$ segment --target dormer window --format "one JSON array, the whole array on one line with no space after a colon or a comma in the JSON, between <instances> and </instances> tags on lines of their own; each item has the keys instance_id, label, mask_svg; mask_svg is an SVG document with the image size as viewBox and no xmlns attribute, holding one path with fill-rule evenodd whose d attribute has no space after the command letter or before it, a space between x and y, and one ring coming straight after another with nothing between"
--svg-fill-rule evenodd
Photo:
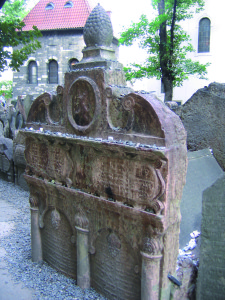
<instances>
[{"instance_id":1,"label":"dormer window","mask_svg":"<svg viewBox=\"0 0 225 300\"><path fill-rule=\"evenodd\" d=\"M54 9L54 5L51 1L51 3L48 3L45 8L45 10L49 10Z\"/></svg>"},{"instance_id":2,"label":"dormer window","mask_svg":"<svg viewBox=\"0 0 225 300\"><path fill-rule=\"evenodd\" d=\"M73 2L71 1L67 1L64 6L64 8L72 8L73 6Z\"/></svg>"}]
</instances>

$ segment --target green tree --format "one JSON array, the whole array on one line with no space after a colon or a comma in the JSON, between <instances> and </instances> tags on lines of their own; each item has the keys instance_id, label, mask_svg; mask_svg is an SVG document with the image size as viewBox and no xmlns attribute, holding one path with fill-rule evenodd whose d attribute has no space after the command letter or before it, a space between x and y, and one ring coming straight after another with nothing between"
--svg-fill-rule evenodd
<instances>
[{"instance_id":1,"label":"green tree","mask_svg":"<svg viewBox=\"0 0 225 300\"><path fill-rule=\"evenodd\" d=\"M126 78L131 81L138 78L148 77L146 78L155 77L161 80L164 87L165 97L164 101L171 101L173 96L173 87L178 86L182 86L183 81L189 78L187 76L196 74L200 78L204 78L207 73L207 68L208 64L203 65L196 61L186 58L187 53L195 51L190 41L190 38L182 28L179 22L192 18L194 12L198 12L204 8L204 0L152 0L153 9L158 13L153 20L149 22L146 16L142 15L138 23L132 23L131 27L124 31L121 35L120 44L130 46L136 41L138 41L141 48L146 49L148 56L147 60L142 65L134 63L130 66L125 68Z\"/></svg>"},{"instance_id":2,"label":"green tree","mask_svg":"<svg viewBox=\"0 0 225 300\"><path fill-rule=\"evenodd\" d=\"M0 84L0 96L3 95L5 95L3 96L7 99L11 99L12 97L12 90L13 92L12 85L12 81L1 81Z\"/></svg>"},{"instance_id":3,"label":"green tree","mask_svg":"<svg viewBox=\"0 0 225 300\"><path fill-rule=\"evenodd\" d=\"M41 47L41 43L36 39L42 35L35 25L32 31L23 31L23 28L25 25L22 19L26 14L25 7L25 0L17 0L13 1L7 0L2 8L0 18L0 73L9 67L18 72L20 67L27 58L32 53L37 49ZM8 47L12 47L15 49L13 51Z\"/></svg>"}]
</instances>

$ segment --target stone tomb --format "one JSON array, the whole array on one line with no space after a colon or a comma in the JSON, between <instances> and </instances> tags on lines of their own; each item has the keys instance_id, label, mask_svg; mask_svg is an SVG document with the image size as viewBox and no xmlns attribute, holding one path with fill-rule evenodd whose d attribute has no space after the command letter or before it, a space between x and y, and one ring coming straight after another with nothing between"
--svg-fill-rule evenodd
<instances>
[{"instance_id":1,"label":"stone tomb","mask_svg":"<svg viewBox=\"0 0 225 300\"><path fill-rule=\"evenodd\" d=\"M45 260L55 268L76 279L79 286L83 288L93 287L109 299L169 299L172 285L167 276L175 273L179 244L180 211L179 207L186 175L186 134L180 119L162 103L149 94L137 94L127 88L121 64L117 62L111 43L113 35L110 20L99 4L91 13L84 30L84 39L87 46L83 51L83 60L77 64L74 71L65 74L65 86L57 88L57 95L43 94L34 101L27 119L27 128L22 131L26 144L25 155L27 163L25 177L30 189L32 256L33 261ZM95 39L90 32L93 27L96 34Z\"/></svg>"}]
</instances>

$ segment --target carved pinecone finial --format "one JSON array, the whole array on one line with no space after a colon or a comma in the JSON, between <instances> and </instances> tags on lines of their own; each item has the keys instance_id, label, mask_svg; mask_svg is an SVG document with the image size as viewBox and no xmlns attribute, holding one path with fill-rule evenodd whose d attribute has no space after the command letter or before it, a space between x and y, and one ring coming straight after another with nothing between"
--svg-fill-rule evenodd
<instances>
[{"instance_id":1,"label":"carved pinecone finial","mask_svg":"<svg viewBox=\"0 0 225 300\"><path fill-rule=\"evenodd\" d=\"M87 47L96 46L105 46L109 47L111 45L113 37L113 31L111 21L107 13L99 3L92 11L89 16L86 22L84 29L84 40Z\"/></svg>"}]
</instances>

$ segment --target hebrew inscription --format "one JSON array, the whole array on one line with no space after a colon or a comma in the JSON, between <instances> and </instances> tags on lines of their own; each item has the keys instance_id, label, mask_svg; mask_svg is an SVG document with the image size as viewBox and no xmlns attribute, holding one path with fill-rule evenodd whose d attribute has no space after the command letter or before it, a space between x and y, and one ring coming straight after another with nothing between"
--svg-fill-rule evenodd
<instances>
[{"instance_id":1,"label":"hebrew inscription","mask_svg":"<svg viewBox=\"0 0 225 300\"><path fill-rule=\"evenodd\" d=\"M36 174L36 175L41 176L45 178L49 178L49 176L54 179L60 181L64 181L69 178L73 169L73 165L68 153L63 147L57 146L48 146L44 143L38 143L34 141L30 142L28 147L29 151L25 153L26 159L29 166Z\"/></svg>"},{"instance_id":2,"label":"hebrew inscription","mask_svg":"<svg viewBox=\"0 0 225 300\"><path fill-rule=\"evenodd\" d=\"M123 201L127 199L127 200L135 200L135 206L136 205L146 205L150 200L150 202L158 196L160 192L161 188L161 183L154 168L150 165L142 162L110 158L106 157L96 159L94 171L95 175L94 180L96 185L106 192L111 199ZM131 203L126 203L133 205L134 203L131 201Z\"/></svg>"}]
</instances>

